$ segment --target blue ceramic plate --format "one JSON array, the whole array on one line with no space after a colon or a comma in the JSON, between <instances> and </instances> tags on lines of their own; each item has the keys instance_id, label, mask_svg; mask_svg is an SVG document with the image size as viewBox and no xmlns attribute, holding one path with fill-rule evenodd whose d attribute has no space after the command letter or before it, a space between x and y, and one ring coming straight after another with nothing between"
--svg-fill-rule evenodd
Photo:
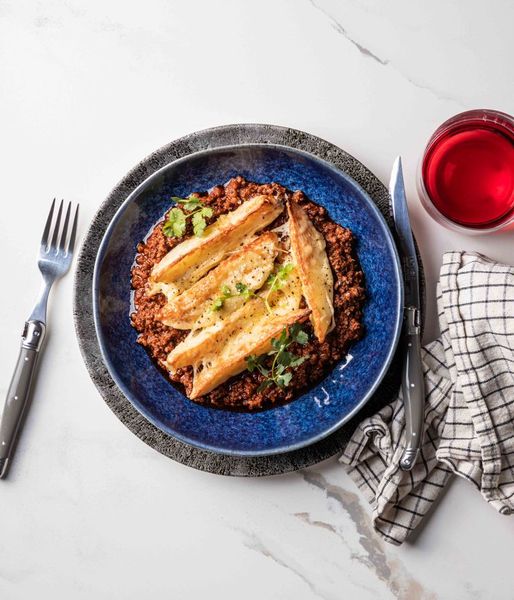
<instances>
[{"instance_id":1,"label":"blue ceramic plate","mask_svg":"<svg viewBox=\"0 0 514 600\"><path fill-rule=\"evenodd\" d=\"M384 376L393 356L401 326L403 291L398 257L391 234L381 214L367 194L350 178L329 164L305 152L282 146L259 144L225 147L198 152L169 164L151 176L128 197L116 214L106 232L96 260L93 288L94 317L100 348L111 376L134 407L161 430L189 444L223 454L260 456L281 453L309 445L328 435L347 421L366 403ZM357 241L357 252L365 277L367 300L364 311L365 334L362 340L352 346L348 359L336 366L330 375L312 390L289 404L255 414L231 412L204 407L189 400L172 386L153 363L143 348L136 343L137 332L130 326L131 298L130 273L137 245L170 206L170 195L184 197L193 191L206 190L239 174L256 182L275 181L291 189L301 189L315 202L326 207L332 219L353 231Z\"/></svg>"}]
</instances>

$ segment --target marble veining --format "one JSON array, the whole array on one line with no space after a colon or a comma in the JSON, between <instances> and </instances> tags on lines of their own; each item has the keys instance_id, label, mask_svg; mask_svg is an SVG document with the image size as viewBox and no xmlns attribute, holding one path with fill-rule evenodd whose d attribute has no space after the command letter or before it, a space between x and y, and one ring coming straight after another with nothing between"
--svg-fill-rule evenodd
<instances>
[{"instance_id":1,"label":"marble veining","mask_svg":"<svg viewBox=\"0 0 514 600\"><path fill-rule=\"evenodd\" d=\"M354 45L363 56L368 57L379 63L379 64L384 66L389 64L389 60L380 58L370 50L351 37L343 26L314 0L309 0L313 7L320 11L329 19L333 28L347 39L350 43Z\"/></svg>"},{"instance_id":2,"label":"marble veining","mask_svg":"<svg viewBox=\"0 0 514 600\"><path fill-rule=\"evenodd\" d=\"M395 597L404 597L410 600L432 600L436 598L435 594L425 589L415 578L410 575L401 562L392 560L388 557L385 543L373 532L369 517L369 508L364 506L357 494L342 487L331 483L320 473L312 469L301 472L305 482L323 491L327 499L334 500L346 513L352 521L359 536L360 552L352 551L352 558L360 562L370 569L380 581L384 582ZM304 512L296 515L303 521L310 525L327 529L344 540L333 525L320 521L311 520L310 516Z\"/></svg>"},{"instance_id":3,"label":"marble veining","mask_svg":"<svg viewBox=\"0 0 514 600\"><path fill-rule=\"evenodd\" d=\"M465 103L460 99L449 95L444 92L437 90L432 86L421 82L399 70L389 59L380 57L350 35L343 25L321 5L322 0L309 0L310 4L327 18L335 31L340 34L356 48L363 57L371 59L382 66L390 66L394 69L411 84L419 89L424 90L432 94L439 100L452 102L463 109L466 107Z\"/></svg>"},{"instance_id":4,"label":"marble veining","mask_svg":"<svg viewBox=\"0 0 514 600\"><path fill-rule=\"evenodd\" d=\"M282 567L289 570L302 580L314 594L317 597L327 599L328 597L320 590L318 588L317 584L311 580L302 572L302 568L286 557L283 557L278 553L272 550L253 532L243 532L244 536L244 545L252 550L253 550L272 560Z\"/></svg>"}]
</instances>

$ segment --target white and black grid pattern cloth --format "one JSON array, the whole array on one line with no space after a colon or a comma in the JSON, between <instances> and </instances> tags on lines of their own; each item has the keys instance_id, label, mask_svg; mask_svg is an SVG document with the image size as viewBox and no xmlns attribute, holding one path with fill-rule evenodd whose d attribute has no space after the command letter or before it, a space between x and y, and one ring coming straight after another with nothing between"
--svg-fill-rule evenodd
<instances>
[{"instance_id":1,"label":"white and black grid pattern cloth","mask_svg":"<svg viewBox=\"0 0 514 600\"><path fill-rule=\"evenodd\" d=\"M401 544L422 519L454 472L473 483L491 505L501 513L510 514L514 509L514 268L496 263L480 255L462 252L452 252L444 255L437 292L441 337L423 348L426 394L424 443L420 457L411 473L399 470L399 460L405 443L403 402L400 394L394 402L360 424L340 460L349 466L349 473L372 505L374 528L390 543Z\"/></svg>"}]
</instances>

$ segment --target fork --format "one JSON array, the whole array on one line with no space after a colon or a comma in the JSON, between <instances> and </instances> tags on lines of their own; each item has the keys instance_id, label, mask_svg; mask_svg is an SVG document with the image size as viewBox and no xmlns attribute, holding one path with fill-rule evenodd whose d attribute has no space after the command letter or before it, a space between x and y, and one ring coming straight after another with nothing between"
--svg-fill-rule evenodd
<instances>
[{"instance_id":1,"label":"fork","mask_svg":"<svg viewBox=\"0 0 514 600\"><path fill-rule=\"evenodd\" d=\"M38 359L45 335L47 306L49 294L54 282L64 276L71 265L76 236L78 215L78 204L75 209L71 232L68 240L68 232L72 207L72 203L68 204L62 228L61 221L63 210L63 201L61 200L53 228L52 224L55 205L55 198L52 203L44 229L39 250L38 267L42 275L43 281L38 299L30 316L24 326L20 351L0 420L0 479L6 476L9 463L14 453L17 438L28 407L31 388Z\"/></svg>"}]
</instances>

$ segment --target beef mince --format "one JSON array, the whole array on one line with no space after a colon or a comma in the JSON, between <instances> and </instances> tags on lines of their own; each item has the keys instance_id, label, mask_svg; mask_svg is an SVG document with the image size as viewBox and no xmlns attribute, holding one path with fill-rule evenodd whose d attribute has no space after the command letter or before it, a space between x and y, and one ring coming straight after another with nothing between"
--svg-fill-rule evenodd
<instances>
[{"instance_id":1,"label":"beef mince","mask_svg":"<svg viewBox=\"0 0 514 600\"><path fill-rule=\"evenodd\" d=\"M309 334L309 343L304 346L295 345L290 348L296 354L306 356L307 360L295 370L289 386L285 388L269 387L263 391L256 392L264 377L257 372L244 371L195 401L208 406L239 411L257 411L289 402L324 378L345 355L351 342L363 336L362 309L365 298L363 274L354 252L354 239L351 231L333 222L325 209L311 201L300 191L291 192L279 184L273 183L260 184L247 181L241 177L236 177L223 186L216 186L206 194L199 194L205 204L213 209L212 222L220 215L236 209L243 201L260 194L285 196L302 206L315 226L325 236L327 253L334 277L334 296L335 326L322 344L315 338L310 323L306 322L303 327ZM189 224L183 239L165 237L162 231L163 221L159 221L152 230L146 240L138 245L132 276L135 311L131 316L132 325L139 333L138 341L148 352L152 358L180 390L189 394L192 386L193 374L192 367L183 368L172 374L166 372L166 356L187 335L187 331L179 330L163 325L155 316L166 301L164 295L146 296L145 287L153 266L157 263L176 245L192 234ZM286 220L285 212L267 228L272 229Z\"/></svg>"}]
</instances>

